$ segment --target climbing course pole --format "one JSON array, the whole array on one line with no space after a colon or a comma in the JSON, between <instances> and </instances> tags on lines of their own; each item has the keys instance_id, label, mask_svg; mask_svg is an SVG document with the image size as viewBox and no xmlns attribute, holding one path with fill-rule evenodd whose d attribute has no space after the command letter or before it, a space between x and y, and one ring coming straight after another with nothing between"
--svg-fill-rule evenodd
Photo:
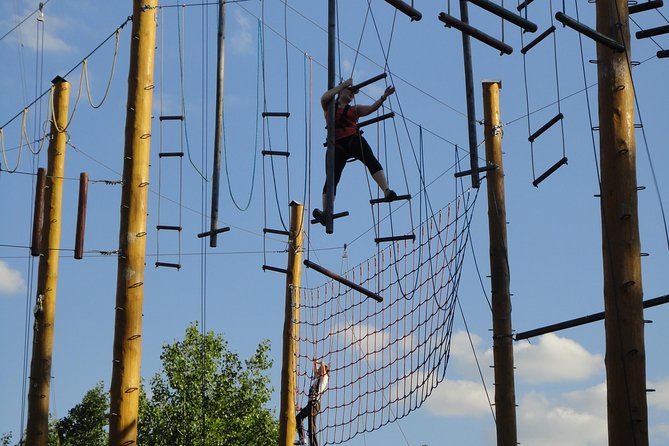
<instances>
[{"instance_id":1,"label":"climbing course pole","mask_svg":"<svg viewBox=\"0 0 669 446\"><path fill-rule=\"evenodd\" d=\"M516 411L512 328L510 292L510 271L508 260L504 182L504 175L502 159L502 135L500 123L499 100L500 81L483 81L484 116L484 132L487 164L495 164L498 168L487 173L488 212L490 244L491 285L493 324L493 344L497 446L517 445Z\"/></svg>"},{"instance_id":2,"label":"climbing course pole","mask_svg":"<svg viewBox=\"0 0 669 446\"><path fill-rule=\"evenodd\" d=\"M288 260L286 282L285 313L283 331L283 347L281 377L280 427L279 436L279 446L291 446L296 432L295 407L297 346L299 323L300 301L301 266L303 235L303 204L292 201L290 205L291 209L291 218L288 251Z\"/></svg>"},{"instance_id":3,"label":"climbing course pole","mask_svg":"<svg viewBox=\"0 0 669 446\"><path fill-rule=\"evenodd\" d=\"M28 397L28 411L26 444L37 446L44 446L48 445L49 401L54 329L57 279L61 228L62 198L65 156L67 136L65 131L67 127L70 84L59 76L53 80L54 87L53 112L51 127L51 137L48 149L48 165L46 179L46 188L43 225L41 236L36 303L34 313L34 335Z\"/></svg>"},{"instance_id":4,"label":"climbing course pole","mask_svg":"<svg viewBox=\"0 0 669 446\"><path fill-rule=\"evenodd\" d=\"M621 52L601 44L597 45L600 140L602 236L606 343L606 353L608 429L609 446L644 446L649 444L646 385L642 279L640 259L640 244L637 207L636 152L634 129L634 89L631 77L629 19L626 0L597 1L597 32L621 43L625 50Z\"/></svg>"},{"instance_id":5,"label":"climbing course pole","mask_svg":"<svg viewBox=\"0 0 669 446\"><path fill-rule=\"evenodd\" d=\"M151 132L151 113L152 109L157 0L134 0L125 134L123 182L120 217L119 246L113 351L113 362L110 395L109 446L127 446L136 445L139 396L145 256Z\"/></svg>"},{"instance_id":6,"label":"climbing course pole","mask_svg":"<svg viewBox=\"0 0 669 446\"><path fill-rule=\"evenodd\" d=\"M326 174L326 202L324 207L326 233L330 234L333 233L334 191L335 136L335 121L336 105L334 97L328 105L327 128ZM336 59L335 55L336 45L336 11L335 0L328 0L328 90L335 87L336 67Z\"/></svg>"},{"instance_id":7,"label":"climbing course pole","mask_svg":"<svg viewBox=\"0 0 669 446\"><path fill-rule=\"evenodd\" d=\"M224 0L219 0L219 18L217 38L217 78L216 101L216 124L214 139L213 171L212 176L211 232L210 237L210 247L217 247L218 214L220 183L220 169L221 147L223 138L224 88L224 54L225 32L225 4Z\"/></svg>"}]
</instances>

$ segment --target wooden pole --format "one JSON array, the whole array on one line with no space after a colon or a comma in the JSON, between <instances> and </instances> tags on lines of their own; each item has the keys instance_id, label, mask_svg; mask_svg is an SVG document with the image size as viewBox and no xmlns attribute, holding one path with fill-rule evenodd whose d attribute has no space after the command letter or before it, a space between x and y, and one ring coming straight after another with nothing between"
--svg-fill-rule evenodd
<instances>
[{"instance_id":1,"label":"wooden pole","mask_svg":"<svg viewBox=\"0 0 669 446\"><path fill-rule=\"evenodd\" d=\"M146 236L147 198L149 182L149 166L155 44L157 0L134 0L126 121L122 197L121 201L119 245L112 374L110 396L109 446L136 445L140 376L142 321Z\"/></svg>"},{"instance_id":2,"label":"wooden pole","mask_svg":"<svg viewBox=\"0 0 669 446\"><path fill-rule=\"evenodd\" d=\"M303 235L303 204L292 201L291 205L291 217L288 258L288 270L286 281L285 311L283 331L283 345L281 379L281 388L279 446L292 446L296 431L295 408L296 368L297 346L300 310L300 296L301 266Z\"/></svg>"},{"instance_id":3,"label":"wooden pole","mask_svg":"<svg viewBox=\"0 0 669 446\"><path fill-rule=\"evenodd\" d=\"M33 227L31 247L31 255L35 257L39 256L41 251L41 236L43 224L44 212L44 202L46 183L46 170L43 168L39 168L37 174L33 220Z\"/></svg>"},{"instance_id":4,"label":"wooden pole","mask_svg":"<svg viewBox=\"0 0 669 446\"><path fill-rule=\"evenodd\" d=\"M483 81L484 116L484 132L487 163L497 165L497 169L490 171L487 176L488 214L489 225L493 326L493 344L497 446L515 446L517 442L517 432L512 327L510 291L510 270L508 262L504 177L501 142L502 138L499 107L499 91L502 83L498 81Z\"/></svg>"},{"instance_id":5,"label":"wooden pole","mask_svg":"<svg viewBox=\"0 0 669 446\"><path fill-rule=\"evenodd\" d=\"M43 225L41 237L37 289L37 296L34 314L35 319L28 400L27 444L33 446L47 446L48 440L49 404L56 297L61 226L63 179L67 136L65 130L68 123L68 113L70 84L59 76L52 81L54 85L53 98L54 114L51 125L51 137L48 149L48 161Z\"/></svg>"},{"instance_id":6,"label":"wooden pole","mask_svg":"<svg viewBox=\"0 0 669 446\"><path fill-rule=\"evenodd\" d=\"M465 89L468 123L468 134L471 174L472 188L480 188L480 178L478 166L478 148L476 126L476 116L474 90L472 61L470 35L463 32L462 35L463 55L465 76ZM468 0L459 0L461 21L468 24Z\"/></svg>"},{"instance_id":7,"label":"wooden pole","mask_svg":"<svg viewBox=\"0 0 669 446\"><path fill-rule=\"evenodd\" d=\"M336 96L328 103L327 131L326 170L326 197L324 205L324 211L326 231L327 234L333 234L333 222L335 191L334 175L335 169L335 128ZM328 90L335 87L336 71L336 5L335 0L328 0Z\"/></svg>"},{"instance_id":8,"label":"wooden pole","mask_svg":"<svg viewBox=\"0 0 669 446\"><path fill-rule=\"evenodd\" d=\"M219 12L217 58L217 79L216 102L216 126L214 138L214 150L212 180L211 226L210 243L210 247L217 247L218 214L220 185L220 170L221 148L223 137L224 93L224 62L225 22L226 5L224 0L219 0Z\"/></svg>"},{"instance_id":9,"label":"wooden pole","mask_svg":"<svg viewBox=\"0 0 669 446\"><path fill-rule=\"evenodd\" d=\"M636 151L634 128L634 92L631 78L629 20L626 0L597 1L597 32L624 44L625 52L616 52L603 45L597 45L598 75L602 235L606 345L607 397L609 446L644 446L649 444L646 386L642 280L640 258L640 245L637 208Z\"/></svg>"},{"instance_id":10,"label":"wooden pole","mask_svg":"<svg viewBox=\"0 0 669 446\"><path fill-rule=\"evenodd\" d=\"M74 258L79 260L83 258L85 228L87 204L88 182L88 174L85 172L81 172L80 175L77 218L75 237L75 247Z\"/></svg>"}]
</instances>

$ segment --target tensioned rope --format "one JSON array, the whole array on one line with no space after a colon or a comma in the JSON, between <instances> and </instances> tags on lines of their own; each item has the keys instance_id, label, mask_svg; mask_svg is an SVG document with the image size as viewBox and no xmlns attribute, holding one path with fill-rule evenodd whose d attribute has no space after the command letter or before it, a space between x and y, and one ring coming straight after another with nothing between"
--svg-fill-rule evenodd
<instances>
[{"instance_id":1,"label":"tensioned rope","mask_svg":"<svg viewBox=\"0 0 669 446\"><path fill-rule=\"evenodd\" d=\"M377 255L344 273L344 277L367 288L379 283L377 292L384 297L384 302L378 303L337 283L329 282L317 288L302 288L300 294L300 320L295 322L298 326L297 388L299 405L306 404L313 359L323 360L330 365L328 390L322 398L318 434L323 444L336 444L349 440L360 433L372 431L401 418L421 406L435 388L444 378L450 353L450 344L459 282L468 239L468 230L476 197L466 191L433 217L424 220L415 230L423 234L420 243L398 242L386 247Z\"/></svg>"}]
</instances>

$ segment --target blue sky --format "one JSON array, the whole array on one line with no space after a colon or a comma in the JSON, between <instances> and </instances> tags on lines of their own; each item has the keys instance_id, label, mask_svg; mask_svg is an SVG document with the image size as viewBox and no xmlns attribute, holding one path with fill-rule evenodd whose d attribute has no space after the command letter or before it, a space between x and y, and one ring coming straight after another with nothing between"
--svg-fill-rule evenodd
<instances>
[{"instance_id":1,"label":"blue sky","mask_svg":"<svg viewBox=\"0 0 669 446\"><path fill-rule=\"evenodd\" d=\"M194 236L208 226L209 188L199 173L210 176L213 135L216 8L197 6L159 10L153 115L180 113L183 101L187 118L182 177L177 164L158 160L161 127L154 118L144 311L142 376L148 378L158 370L161 345L181 337L192 320L225 335L233 349L248 357L263 338L272 340L272 380L278 396L284 276L260 270L263 262L282 268L286 262L282 237L262 237L262 227L281 228L277 201L286 222L291 198L320 207L325 131L318 100L327 84L326 2L266 2L264 9L264 83L258 78L260 1L232 3L227 7L225 75L226 150L231 191L223 171L219 221L233 229L219 237L218 249L207 248ZM564 122L564 146L569 162L538 187L534 187L519 29L471 6L470 22L514 46L514 54L506 56L472 40L477 118L482 119L481 79L501 79L501 106L514 329L522 331L603 310L600 214L597 198L597 134L591 132L586 93L593 122L597 126L596 93L596 75L594 42L583 38L583 58L576 32L556 24L557 75L551 38L527 54L526 67L532 130L555 116L558 83ZM0 41L0 56L6 66L0 84L5 93L0 109L6 159L0 177L0 201L4 210L0 225L0 349L7 365L1 368L0 433L21 430L26 336L30 331L37 262L28 257L34 177L24 174L46 165L45 149L36 156L24 148L19 162L21 117L5 124L49 87L50 80L69 71L131 15L131 2L48 1L42 29L33 17ZM121 179L130 26L120 32L117 59L108 97L99 109L89 106L85 85L71 124L65 176L74 179L85 170L91 179L84 260L72 259L78 184L72 179L65 183L51 401L52 412L61 418L98 380L110 384L117 258L98 253L117 249L120 186L104 183ZM378 147L392 187L401 193L418 191L420 176L411 150L418 150L418 124L423 127L424 174L435 209L455 199L455 157L468 161L461 35L437 21L438 13L449 9L447 2L414 1L424 18L416 23L399 14L393 27L393 9L383 1L373 1L366 27L367 2L339 1L340 39L338 63L344 76L359 81L382 72L386 55L397 94L390 100L401 132L378 142L375 129L367 131L371 143ZM484 295L489 292L486 199L481 193L472 219L471 244L464 266L459 295L463 313L456 313L449 366L444 380L422 407L399 421L350 441L355 445L407 444L413 446L446 444L488 445L494 441L494 423L474 359L480 362L487 388L492 395L491 315ZM603 322L515 343L519 441L525 445L599 445L607 443ZM669 250L658 194L667 207L669 182L662 168L669 162L665 139L668 62L653 55L669 41L661 37L655 42L632 40L634 76L643 130L637 129L637 158L641 241L644 299L667 294ZM354 265L376 254L367 187L363 167L352 163L345 170L335 206L352 214L336 222L333 236L313 226L308 233L312 259L338 272L343 266L343 245L347 244L348 264ZM647 310L646 347L648 395L651 444L669 444L669 378L665 342L669 320L666 305ZM271 136L273 147L289 146L290 191L283 160L275 166L276 178L258 153L268 143L257 110L285 111L287 99L290 113L287 142L284 126L272 120ZM91 94L96 105L103 97L114 58L114 37L87 60ZM536 176L563 156L562 131L556 125L533 145ZM39 2L13 0L0 5L0 36L36 9ZM48 112L46 99L29 108L26 129L36 139ZM528 15L542 30L550 26L550 4L533 4ZM182 219L181 241L156 235L155 224L174 224ZM632 16L643 27L663 26L667 19L653 11ZM163 150L181 146L179 132L163 124ZM580 20L594 27L594 4L578 2ZM357 101L370 103L384 91L382 84L367 87ZM153 268L157 251L162 261L181 261L181 271ZM71 110L80 87L80 67L67 77L72 85ZM303 286L319 286L325 278L305 269ZM394 223L410 227L408 211L399 210ZM566 1L566 14L576 17L576 4ZM305 155L311 149L310 168L305 170ZM475 350L470 345L463 319L467 322ZM15 175L3 171L18 164ZM179 61L183 60L183 90Z\"/></svg>"}]
</instances>

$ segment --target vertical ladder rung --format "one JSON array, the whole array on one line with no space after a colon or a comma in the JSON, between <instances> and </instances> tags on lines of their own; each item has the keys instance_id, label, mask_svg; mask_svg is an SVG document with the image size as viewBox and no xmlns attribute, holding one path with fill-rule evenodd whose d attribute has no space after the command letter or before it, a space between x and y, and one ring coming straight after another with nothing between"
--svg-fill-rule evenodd
<instances>
[{"instance_id":1,"label":"vertical ladder rung","mask_svg":"<svg viewBox=\"0 0 669 446\"><path fill-rule=\"evenodd\" d=\"M668 58L669 56L669 50L661 50L657 52L656 55L659 58Z\"/></svg>"},{"instance_id":2,"label":"vertical ladder rung","mask_svg":"<svg viewBox=\"0 0 669 446\"><path fill-rule=\"evenodd\" d=\"M290 113L288 112L262 112L262 117L284 117L288 118L290 115Z\"/></svg>"},{"instance_id":3,"label":"vertical ladder rung","mask_svg":"<svg viewBox=\"0 0 669 446\"><path fill-rule=\"evenodd\" d=\"M349 88L351 91L356 92L360 90L360 89L377 81L383 79L387 77L387 72L386 74L385 72L378 75L354 85L351 85Z\"/></svg>"},{"instance_id":4,"label":"vertical ladder rung","mask_svg":"<svg viewBox=\"0 0 669 446\"><path fill-rule=\"evenodd\" d=\"M385 0L386 2L394 7L406 15L411 18L412 21L420 21L423 15L411 5L406 3L401 0Z\"/></svg>"},{"instance_id":5,"label":"vertical ladder rung","mask_svg":"<svg viewBox=\"0 0 669 446\"><path fill-rule=\"evenodd\" d=\"M336 213L332 215L333 220L336 219L350 215L348 211L344 211L342 212ZM319 219L314 218L312 219L311 220L311 224L321 223L325 224Z\"/></svg>"},{"instance_id":6,"label":"vertical ladder rung","mask_svg":"<svg viewBox=\"0 0 669 446\"><path fill-rule=\"evenodd\" d=\"M219 228L213 231L209 231L197 234L197 238L202 238L210 236L214 234L218 234L229 231L231 229L228 227L222 227L224 228Z\"/></svg>"},{"instance_id":7,"label":"vertical ladder rung","mask_svg":"<svg viewBox=\"0 0 669 446\"><path fill-rule=\"evenodd\" d=\"M160 152L159 155L160 158L167 157L182 157L184 156L184 152Z\"/></svg>"},{"instance_id":8,"label":"vertical ladder rung","mask_svg":"<svg viewBox=\"0 0 669 446\"><path fill-rule=\"evenodd\" d=\"M375 238L375 242L378 244L380 243L397 241L410 240L415 240L415 234L409 234L407 235L397 236L383 237Z\"/></svg>"},{"instance_id":9,"label":"vertical ladder rung","mask_svg":"<svg viewBox=\"0 0 669 446\"><path fill-rule=\"evenodd\" d=\"M290 231L272 229L270 228L263 228L263 233L266 234L268 233L273 234L289 236L290 235Z\"/></svg>"},{"instance_id":10,"label":"vertical ladder rung","mask_svg":"<svg viewBox=\"0 0 669 446\"><path fill-rule=\"evenodd\" d=\"M532 142L551 127L560 120L564 118L562 113L559 113L540 128L538 130L528 137L528 142Z\"/></svg>"},{"instance_id":11,"label":"vertical ladder rung","mask_svg":"<svg viewBox=\"0 0 669 446\"><path fill-rule=\"evenodd\" d=\"M384 198L372 199L370 200L370 204L388 203L401 200L409 200L413 197L409 194L405 195L398 195L393 198Z\"/></svg>"},{"instance_id":12,"label":"vertical ladder rung","mask_svg":"<svg viewBox=\"0 0 669 446\"><path fill-rule=\"evenodd\" d=\"M534 180L532 184L536 187L549 176L557 170L557 169L563 165L567 164L568 158L564 157L552 166L535 180Z\"/></svg>"},{"instance_id":13,"label":"vertical ladder rung","mask_svg":"<svg viewBox=\"0 0 669 446\"><path fill-rule=\"evenodd\" d=\"M625 46L615 40L583 24L561 12L557 12L555 15L556 20L560 21L564 25L569 27L614 50L618 52L625 52Z\"/></svg>"},{"instance_id":14,"label":"vertical ladder rung","mask_svg":"<svg viewBox=\"0 0 669 446\"><path fill-rule=\"evenodd\" d=\"M162 121L176 120L183 121L183 119L184 119L182 115L164 115L159 117L159 120Z\"/></svg>"},{"instance_id":15,"label":"vertical ladder rung","mask_svg":"<svg viewBox=\"0 0 669 446\"><path fill-rule=\"evenodd\" d=\"M262 150L262 152L261 152L263 156L282 156L289 157L290 153L287 151L282 151L266 150Z\"/></svg>"},{"instance_id":16,"label":"vertical ladder rung","mask_svg":"<svg viewBox=\"0 0 669 446\"><path fill-rule=\"evenodd\" d=\"M551 25L553 26L550 27L529 43L524 47L521 50L521 54L525 54L531 49L556 30L555 26Z\"/></svg>"},{"instance_id":17,"label":"vertical ladder rung","mask_svg":"<svg viewBox=\"0 0 669 446\"><path fill-rule=\"evenodd\" d=\"M631 14L642 12L652 9L656 9L663 6L663 0L651 0L643 2L637 4L628 6L628 13Z\"/></svg>"},{"instance_id":18,"label":"vertical ladder rung","mask_svg":"<svg viewBox=\"0 0 669 446\"><path fill-rule=\"evenodd\" d=\"M374 118L358 123L357 128L361 128L365 126L370 125L383 120L394 117L396 113L392 112L391 112L386 114L378 116Z\"/></svg>"},{"instance_id":19,"label":"vertical ladder rung","mask_svg":"<svg viewBox=\"0 0 669 446\"><path fill-rule=\"evenodd\" d=\"M177 263L161 262L157 262L159 261L155 262L155 267L163 267L174 268L178 270L181 268L181 265Z\"/></svg>"},{"instance_id":20,"label":"vertical ladder rung","mask_svg":"<svg viewBox=\"0 0 669 446\"><path fill-rule=\"evenodd\" d=\"M282 273L286 274L288 273L287 269L280 268L271 266L269 265L262 265L262 270L265 271L270 271Z\"/></svg>"},{"instance_id":21,"label":"vertical ladder rung","mask_svg":"<svg viewBox=\"0 0 669 446\"><path fill-rule=\"evenodd\" d=\"M526 0L524 1L518 5L516 9L520 12L521 11L534 1L532 0Z\"/></svg>"},{"instance_id":22,"label":"vertical ladder rung","mask_svg":"<svg viewBox=\"0 0 669 446\"><path fill-rule=\"evenodd\" d=\"M669 25L665 25L659 27L651 28L639 31L635 34L637 39L640 39L652 37L669 33Z\"/></svg>"},{"instance_id":23,"label":"vertical ladder rung","mask_svg":"<svg viewBox=\"0 0 669 446\"><path fill-rule=\"evenodd\" d=\"M170 230L181 231L182 229L182 227L181 226L171 225L158 225L156 226L157 230Z\"/></svg>"},{"instance_id":24,"label":"vertical ladder rung","mask_svg":"<svg viewBox=\"0 0 669 446\"><path fill-rule=\"evenodd\" d=\"M442 12L439 16L439 20L446 24L447 27L453 27L466 34L496 49L504 54L510 54L513 52L513 48L509 45L493 37L454 17Z\"/></svg>"},{"instance_id":25,"label":"vertical ladder rung","mask_svg":"<svg viewBox=\"0 0 669 446\"><path fill-rule=\"evenodd\" d=\"M537 31L537 25L530 21L488 0L469 0L469 2L474 4L485 10L514 24L526 31L531 32Z\"/></svg>"}]
</instances>

